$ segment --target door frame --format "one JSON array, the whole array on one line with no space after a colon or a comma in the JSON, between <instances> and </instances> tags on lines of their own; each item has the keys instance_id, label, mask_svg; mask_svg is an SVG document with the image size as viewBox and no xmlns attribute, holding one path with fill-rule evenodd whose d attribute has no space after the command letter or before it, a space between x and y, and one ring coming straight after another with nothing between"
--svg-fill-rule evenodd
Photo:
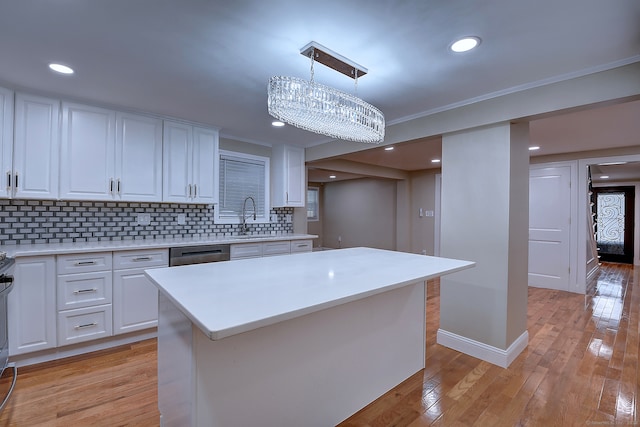
<instances>
[{"instance_id":1,"label":"door frame","mask_svg":"<svg viewBox=\"0 0 640 427\"><path fill-rule=\"evenodd\" d=\"M601 185L593 186L593 191L596 196L596 206L598 206L597 195L611 193L623 193L625 201L625 216L624 245L625 255L615 254L597 253L602 261L629 263L633 264L635 254L635 205L635 185L615 185ZM628 227L629 221L631 221L632 227ZM630 251L630 255L626 254Z\"/></svg>"},{"instance_id":2,"label":"door frame","mask_svg":"<svg viewBox=\"0 0 640 427\"><path fill-rule=\"evenodd\" d=\"M597 157L581 159L578 162L578 180L580 192L578 190L578 204L586 208L589 204L588 199L588 179L587 166L600 163L617 162L640 162L640 154L632 154L630 155L619 155L603 157ZM636 182L631 183L619 182L614 185L635 185L636 189L635 205L634 232L634 265L640 265L640 241L639 232L640 222L639 218L640 212L640 184ZM578 215L578 242L587 242L587 215ZM578 278L586 286L587 280L586 263L579 262ZM582 244L578 246L578 260L586 260L586 244Z\"/></svg>"}]
</instances>

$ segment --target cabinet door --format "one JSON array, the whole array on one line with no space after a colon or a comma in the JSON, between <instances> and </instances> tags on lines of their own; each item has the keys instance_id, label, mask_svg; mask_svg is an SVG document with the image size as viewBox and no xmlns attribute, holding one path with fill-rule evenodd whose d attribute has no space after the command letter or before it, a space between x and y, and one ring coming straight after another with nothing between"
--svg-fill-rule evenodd
<instances>
[{"instance_id":1,"label":"cabinet door","mask_svg":"<svg viewBox=\"0 0 640 427\"><path fill-rule=\"evenodd\" d=\"M116 191L118 199L132 201L162 201L162 120L153 118L125 113L118 113L116 119L117 126L116 139Z\"/></svg>"},{"instance_id":2,"label":"cabinet door","mask_svg":"<svg viewBox=\"0 0 640 427\"><path fill-rule=\"evenodd\" d=\"M14 170L14 196L20 198L57 199L58 195L59 157L60 101L46 98L23 94L16 94L15 107L15 134L13 172Z\"/></svg>"},{"instance_id":3,"label":"cabinet door","mask_svg":"<svg viewBox=\"0 0 640 427\"><path fill-rule=\"evenodd\" d=\"M144 274L144 269L131 269L127 270L114 270L113 281L113 331L114 335L145 329L157 326L158 314L158 292L156 287Z\"/></svg>"},{"instance_id":4,"label":"cabinet door","mask_svg":"<svg viewBox=\"0 0 640 427\"><path fill-rule=\"evenodd\" d=\"M56 276L54 256L23 257L16 260L14 276L15 280L15 285L8 297L9 355L15 355L52 348L56 347L56 288L55 284Z\"/></svg>"},{"instance_id":5,"label":"cabinet door","mask_svg":"<svg viewBox=\"0 0 640 427\"><path fill-rule=\"evenodd\" d=\"M189 198L189 187L191 184L191 156L190 158L193 127L179 123L167 121L164 122L163 155L163 201L170 202L187 202Z\"/></svg>"},{"instance_id":6,"label":"cabinet door","mask_svg":"<svg viewBox=\"0 0 640 427\"><path fill-rule=\"evenodd\" d=\"M63 108L60 175L60 197L64 199L89 200L112 200L115 189L115 112L95 107L67 103L63 103Z\"/></svg>"},{"instance_id":7,"label":"cabinet door","mask_svg":"<svg viewBox=\"0 0 640 427\"><path fill-rule=\"evenodd\" d=\"M212 204L218 202L218 187L216 184L218 181L217 170L218 144L218 133L214 130L194 127L193 132L192 171L194 190L192 199L194 202Z\"/></svg>"},{"instance_id":8,"label":"cabinet door","mask_svg":"<svg viewBox=\"0 0 640 427\"><path fill-rule=\"evenodd\" d=\"M13 110L14 108L13 99L14 101L13 92L0 87L0 175L0 198L6 198L11 197L12 179L13 181L12 172L13 130Z\"/></svg>"},{"instance_id":9,"label":"cabinet door","mask_svg":"<svg viewBox=\"0 0 640 427\"><path fill-rule=\"evenodd\" d=\"M304 148L282 145L274 145L272 148L272 165L271 169L272 173L272 192L272 207L304 207L306 200L306 189L304 157Z\"/></svg>"},{"instance_id":10,"label":"cabinet door","mask_svg":"<svg viewBox=\"0 0 640 427\"><path fill-rule=\"evenodd\" d=\"M294 147L285 147L285 160L287 172L285 175L286 184L285 189L286 205L292 207L304 207L306 199L306 187L305 176L304 155L304 151L302 148Z\"/></svg>"}]
</instances>

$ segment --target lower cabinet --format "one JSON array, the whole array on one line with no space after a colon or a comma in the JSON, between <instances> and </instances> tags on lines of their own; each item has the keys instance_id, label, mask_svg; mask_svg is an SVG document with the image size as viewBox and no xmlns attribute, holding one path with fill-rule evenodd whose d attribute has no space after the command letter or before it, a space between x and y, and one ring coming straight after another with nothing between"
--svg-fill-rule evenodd
<instances>
[{"instance_id":1,"label":"lower cabinet","mask_svg":"<svg viewBox=\"0 0 640 427\"><path fill-rule=\"evenodd\" d=\"M288 254L302 252L308 252L312 251L312 240L281 240L277 241L232 244L230 248L230 260L253 258Z\"/></svg>"},{"instance_id":2,"label":"lower cabinet","mask_svg":"<svg viewBox=\"0 0 640 427\"><path fill-rule=\"evenodd\" d=\"M168 250L147 250L118 252L114 253L113 290L113 335L145 329L157 326L158 314L158 290L144 274L144 269L164 267L168 266Z\"/></svg>"},{"instance_id":3,"label":"lower cabinet","mask_svg":"<svg viewBox=\"0 0 640 427\"><path fill-rule=\"evenodd\" d=\"M16 260L14 272L15 284L8 296L8 319L9 355L15 355L54 348L57 344L56 339L56 265L55 256L47 256L21 257Z\"/></svg>"},{"instance_id":4,"label":"lower cabinet","mask_svg":"<svg viewBox=\"0 0 640 427\"><path fill-rule=\"evenodd\" d=\"M57 346L62 346L112 336L112 252L100 252L102 253L58 255L57 260L57 285Z\"/></svg>"}]
</instances>

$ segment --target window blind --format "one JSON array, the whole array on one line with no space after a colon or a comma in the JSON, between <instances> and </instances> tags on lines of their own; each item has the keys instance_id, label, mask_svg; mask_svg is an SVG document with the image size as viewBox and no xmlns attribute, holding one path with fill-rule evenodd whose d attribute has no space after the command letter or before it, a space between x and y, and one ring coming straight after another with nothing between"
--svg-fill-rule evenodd
<instances>
[{"instance_id":1,"label":"window blind","mask_svg":"<svg viewBox=\"0 0 640 427\"><path fill-rule=\"evenodd\" d=\"M241 217L243 204L246 198L250 196L254 198L256 205L257 217L265 217L265 162L263 161L227 155L221 154L220 161L219 217ZM247 201L246 208L246 214L253 214L253 205L251 201Z\"/></svg>"}]
</instances>

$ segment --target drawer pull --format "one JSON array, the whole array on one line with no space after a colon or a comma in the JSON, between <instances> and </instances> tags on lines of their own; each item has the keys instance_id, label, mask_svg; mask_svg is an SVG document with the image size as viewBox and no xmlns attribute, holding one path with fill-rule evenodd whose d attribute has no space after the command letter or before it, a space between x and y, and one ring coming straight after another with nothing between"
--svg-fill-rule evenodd
<instances>
[{"instance_id":1,"label":"drawer pull","mask_svg":"<svg viewBox=\"0 0 640 427\"><path fill-rule=\"evenodd\" d=\"M132 261L136 262L147 261L151 261L152 259L153 258L149 256L146 256L142 257L137 257L132 259Z\"/></svg>"},{"instance_id":2,"label":"drawer pull","mask_svg":"<svg viewBox=\"0 0 640 427\"><path fill-rule=\"evenodd\" d=\"M76 325L75 328L77 330L84 329L96 326L99 325L95 322L90 323L81 325Z\"/></svg>"},{"instance_id":3,"label":"drawer pull","mask_svg":"<svg viewBox=\"0 0 640 427\"><path fill-rule=\"evenodd\" d=\"M97 263L94 259L93 261L79 261L74 264L77 266L82 266L91 265L95 265Z\"/></svg>"},{"instance_id":4,"label":"drawer pull","mask_svg":"<svg viewBox=\"0 0 640 427\"><path fill-rule=\"evenodd\" d=\"M74 290L73 293L77 295L79 294L83 294L97 292L97 288L91 288L93 289L88 289Z\"/></svg>"}]
</instances>

